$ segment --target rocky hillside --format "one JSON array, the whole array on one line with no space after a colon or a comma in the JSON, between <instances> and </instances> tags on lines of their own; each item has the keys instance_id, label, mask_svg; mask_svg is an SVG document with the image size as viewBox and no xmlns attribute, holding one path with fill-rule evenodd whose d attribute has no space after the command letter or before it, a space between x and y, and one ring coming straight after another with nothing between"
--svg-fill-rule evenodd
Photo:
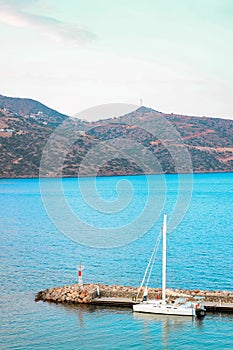
<instances>
[{"instance_id":1,"label":"rocky hillside","mask_svg":"<svg viewBox=\"0 0 233 350\"><path fill-rule=\"evenodd\" d=\"M152 134L158 137L151 137L150 143L149 147L156 156L163 163L163 158L160 152L162 146L174 148L177 147L186 148L190 154L194 172L210 172L233 171L233 120L226 120L219 118L198 117L170 114L166 114L143 107L137 111L119 118L120 122L130 125L142 125L148 129L152 129ZM175 129L179 133L176 137L175 132L167 127L168 131L165 131L166 127L162 128L160 124L164 124L164 120L168 121ZM175 169L168 169L168 172L175 172ZM150 139L147 134L147 141ZM167 166L163 164L165 170ZM142 139L141 135L138 139Z\"/></svg>"},{"instance_id":2,"label":"rocky hillside","mask_svg":"<svg viewBox=\"0 0 233 350\"><path fill-rule=\"evenodd\" d=\"M40 119L46 122L55 123L57 124L63 122L67 117L67 116L56 111L48 107L37 101L31 99L23 98L16 98L8 97L1 95L0 96L0 107L10 111L21 116L29 116L33 117L34 115L37 119L41 118Z\"/></svg>"},{"instance_id":3,"label":"rocky hillside","mask_svg":"<svg viewBox=\"0 0 233 350\"><path fill-rule=\"evenodd\" d=\"M50 136L56 131L57 136L45 153L46 165L41 175L51 177L57 176L114 175L152 173L174 173L178 171L186 172L188 168L182 166L184 159L185 149L190 155L194 172L233 172L233 121L215 118L197 117L166 114L143 107L134 112L121 117L90 123L79 120L74 120L55 111L35 101L26 99L17 99L0 96L0 145L1 149L0 168L0 178L27 177L38 177L42 153ZM60 167L58 170L57 163L60 158ZM72 142L70 146L66 150L68 142ZM177 170L177 161L180 165ZM151 154L154 159L151 162ZM60 129L56 128L60 125ZM174 159L174 151L176 155Z\"/></svg>"}]
</instances>

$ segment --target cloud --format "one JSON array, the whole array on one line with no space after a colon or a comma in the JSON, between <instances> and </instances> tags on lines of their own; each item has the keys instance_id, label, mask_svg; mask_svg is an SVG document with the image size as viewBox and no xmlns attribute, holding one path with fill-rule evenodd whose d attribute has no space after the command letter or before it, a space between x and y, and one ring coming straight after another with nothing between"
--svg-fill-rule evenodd
<instances>
[{"instance_id":1,"label":"cloud","mask_svg":"<svg viewBox=\"0 0 233 350\"><path fill-rule=\"evenodd\" d=\"M81 45L96 39L96 35L87 29L77 24L73 25L68 24L61 21L55 18L39 15L34 14L27 12L27 7L32 5L38 2L37 0L29 0L16 1L12 0L8 1L0 0L0 22L14 27L23 28L34 29L40 32L44 35L57 42L64 42L69 41L77 45Z\"/></svg>"}]
</instances>

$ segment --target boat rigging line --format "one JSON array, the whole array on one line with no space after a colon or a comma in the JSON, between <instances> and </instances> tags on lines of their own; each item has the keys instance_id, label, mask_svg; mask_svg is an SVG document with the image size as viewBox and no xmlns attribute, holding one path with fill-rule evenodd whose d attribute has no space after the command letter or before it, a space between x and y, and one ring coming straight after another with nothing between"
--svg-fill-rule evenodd
<instances>
[{"instance_id":1,"label":"boat rigging line","mask_svg":"<svg viewBox=\"0 0 233 350\"><path fill-rule=\"evenodd\" d=\"M153 268L156 258L156 256L159 246L162 235L162 229L161 229L156 241L155 245L152 252L151 256L145 271L141 284L139 288L139 290L136 297L138 300L139 295L144 284L146 279L145 289L146 290L148 286ZM147 276L147 281L146 278ZM149 274L148 272L149 270ZM148 277L147 275L148 273Z\"/></svg>"}]
</instances>

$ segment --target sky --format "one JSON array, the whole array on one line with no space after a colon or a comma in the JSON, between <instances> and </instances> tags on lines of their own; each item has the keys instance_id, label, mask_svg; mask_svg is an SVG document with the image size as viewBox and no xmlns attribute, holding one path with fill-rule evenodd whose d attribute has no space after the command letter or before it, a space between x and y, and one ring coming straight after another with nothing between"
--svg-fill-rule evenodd
<instances>
[{"instance_id":1,"label":"sky","mask_svg":"<svg viewBox=\"0 0 233 350\"><path fill-rule=\"evenodd\" d=\"M0 94L15 97L25 97L38 100L48 106L68 115L74 115L93 106L111 103L139 104L141 98L144 105L163 112L191 115L220 117L233 119L233 0L71 0L0 0L0 33L1 51Z\"/></svg>"}]
</instances>

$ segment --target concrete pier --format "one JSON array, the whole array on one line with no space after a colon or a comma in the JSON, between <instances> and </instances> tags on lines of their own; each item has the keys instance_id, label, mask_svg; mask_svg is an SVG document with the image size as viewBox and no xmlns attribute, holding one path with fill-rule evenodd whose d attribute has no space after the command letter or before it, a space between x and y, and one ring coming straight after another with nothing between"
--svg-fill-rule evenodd
<instances>
[{"instance_id":1,"label":"concrete pier","mask_svg":"<svg viewBox=\"0 0 233 350\"><path fill-rule=\"evenodd\" d=\"M141 300L143 295L143 289L139 292L139 287L121 286L115 285L111 286L99 284L83 284L85 285L71 284L73 285L47 289L38 293L35 297L35 302L40 300L49 302L60 303L86 304L103 306L124 307L132 308L133 305ZM193 301L201 298L203 303L208 311L213 312L224 312L233 313L233 292L227 291L212 291L167 289L166 294L170 301L174 300L178 297L184 297L188 300ZM157 288L148 288L148 300L157 299L161 297L161 289Z\"/></svg>"}]
</instances>

